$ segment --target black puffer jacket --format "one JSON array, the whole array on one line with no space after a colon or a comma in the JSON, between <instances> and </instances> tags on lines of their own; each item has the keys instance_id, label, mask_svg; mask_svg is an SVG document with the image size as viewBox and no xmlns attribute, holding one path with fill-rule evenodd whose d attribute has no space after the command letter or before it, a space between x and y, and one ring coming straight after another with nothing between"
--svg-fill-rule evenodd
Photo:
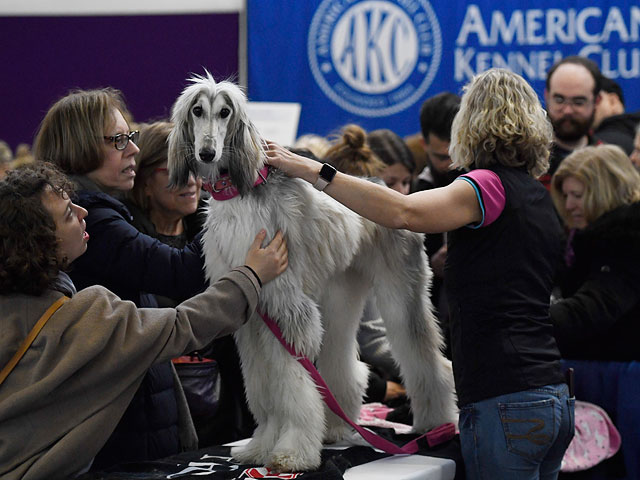
<instances>
[{"instance_id":1,"label":"black puffer jacket","mask_svg":"<svg viewBox=\"0 0 640 480\"><path fill-rule=\"evenodd\" d=\"M140 307L156 307L157 303L146 292L163 295L181 301L203 291L207 284L204 274L204 259L199 239L195 240L182 250L174 249L153 238L138 231L132 223L133 219L127 207L117 199L99 190L86 177L71 177L81 187L76 191L75 202L87 210L86 229L90 236L86 253L73 262L70 276L78 290L97 284L102 285L118 295L122 299L130 300Z\"/></svg>"},{"instance_id":2,"label":"black puffer jacket","mask_svg":"<svg viewBox=\"0 0 640 480\"><path fill-rule=\"evenodd\" d=\"M623 361L640 360L640 202L618 208L603 215L585 229L577 232L573 240L574 262L560 278L560 285L564 299L552 305L551 313L555 334L563 358Z\"/></svg>"},{"instance_id":3,"label":"black puffer jacket","mask_svg":"<svg viewBox=\"0 0 640 480\"><path fill-rule=\"evenodd\" d=\"M141 233L133 226L130 212L122 202L98 189L96 185L84 176L72 176L77 188L74 201L87 210L86 229L90 236L86 253L72 263L70 275L75 285L79 290L92 285L104 285L122 299L132 301L139 307L158 307L157 301L151 293L166 295L181 301L198 293L206 288L200 242L195 241L183 250L173 249L155 239ZM111 437L95 458L92 469L102 469L117 463L158 459L177 453L192 444L181 445L179 403L187 403L181 390L176 390L174 372L169 361L151 367Z\"/></svg>"}]
</instances>

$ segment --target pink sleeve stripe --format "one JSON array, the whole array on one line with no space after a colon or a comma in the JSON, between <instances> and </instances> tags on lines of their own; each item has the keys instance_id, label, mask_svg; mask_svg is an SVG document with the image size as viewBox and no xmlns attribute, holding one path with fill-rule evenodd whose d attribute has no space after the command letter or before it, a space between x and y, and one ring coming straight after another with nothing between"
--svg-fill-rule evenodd
<instances>
[{"instance_id":1,"label":"pink sleeve stripe","mask_svg":"<svg viewBox=\"0 0 640 480\"><path fill-rule=\"evenodd\" d=\"M476 169L466 174L462 175L463 179L470 179L476 184L480 192L478 199L480 203L481 210L483 211L483 220L477 225L473 226L477 228L490 225L498 218L504 209L506 202L506 194L502 183L498 175L494 171L483 169Z\"/></svg>"}]
</instances>

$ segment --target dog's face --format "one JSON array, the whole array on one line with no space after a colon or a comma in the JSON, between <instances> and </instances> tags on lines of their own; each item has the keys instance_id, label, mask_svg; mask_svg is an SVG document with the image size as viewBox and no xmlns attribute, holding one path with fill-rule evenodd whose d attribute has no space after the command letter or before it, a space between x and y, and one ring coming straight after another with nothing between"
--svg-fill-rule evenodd
<instances>
[{"instance_id":1,"label":"dog's face","mask_svg":"<svg viewBox=\"0 0 640 480\"><path fill-rule=\"evenodd\" d=\"M223 94L212 96L203 90L196 98L189 112L193 135L195 160L205 164L214 164L219 162L222 157L228 126L234 114L233 107L227 96Z\"/></svg>"},{"instance_id":2,"label":"dog's face","mask_svg":"<svg viewBox=\"0 0 640 480\"><path fill-rule=\"evenodd\" d=\"M266 159L259 134L248 117L246 110L246 97L238 86L227 81L218 83L207 73L206 77L195 76L189 80L193 82L182 93L176 101L172 110L172 118L174 128L169 137L168 165L170 173L170 185L183 186L188 180L190 172L213 181L219 177L222 171L227 171L241 195L248 191L252 185L258 170L264 163Z\"/></svg>"}]
</instances>

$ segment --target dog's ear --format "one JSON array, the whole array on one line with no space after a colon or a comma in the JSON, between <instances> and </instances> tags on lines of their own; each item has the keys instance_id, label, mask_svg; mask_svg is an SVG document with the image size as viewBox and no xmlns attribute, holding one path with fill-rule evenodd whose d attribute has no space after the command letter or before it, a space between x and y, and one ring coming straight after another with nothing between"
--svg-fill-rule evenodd
<instances>
[{"instance_id":1,"label":"dog's ear","mask_svg":"<svg viewBox=\"0 0 640 480\"><path fill-rule=\"evenodd\" d=\"M247 114L247 103L246 98L240 89L234 85L235 88L227 90L225 94L233 107L234 113L227 130L226 143L228 147L229 154L233 156L233 160L228 162L229 174L240 195L243 195L251 189L256 173L266 162L266 156L262 145L263 141L259 133Z\"/></svg>"},{"instance_id":2,"label":"dog's ear","mask_svg":"<svg viewBox=\"0 0 640 480\"><path fill-rule=\"evenodd\" d=\"M168 140L168 157L169 185L180 187L186 185L189 180L189 174L198 175L194 152L193 132L190 112L191 108L197 97L199 90L196 85L191 85L185 89L173 105L171 119L174 125L173 129L169 135Z\"/></svg>"}]
</instances>

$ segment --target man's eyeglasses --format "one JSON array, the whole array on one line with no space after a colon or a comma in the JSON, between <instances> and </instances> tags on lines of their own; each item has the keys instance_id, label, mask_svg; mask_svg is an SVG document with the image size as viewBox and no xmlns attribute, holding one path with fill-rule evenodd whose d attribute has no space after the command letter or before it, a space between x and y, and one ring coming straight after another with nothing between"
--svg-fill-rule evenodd
<instances>
[{"instance_id":1,"label":"man's eyeglasses","mask_svg":"<svg viewBox=\"0 0 640 480\"><path fill-rule=\"evenodd\" d=\"M552 106L559 109L565 106L569 106L576 109L582 109L586 107L594 101L585 97L576 97L568 98L561 95L554 95L550 98Z\"/></svg>"},{"instance_id":2,"label":"man's eyeglasses","mask_svg":"<svg viewBox=\"0 0 640 480\"><path fill-rule=\"evenodd\" d=\"M112 136L104 136L103 139L113 142L115 148L120 151L124 150L127 146L130 141L137 143L139 136L139 130L136 130L129 133L123 133Z\"/></svg>"}]
</instances>

